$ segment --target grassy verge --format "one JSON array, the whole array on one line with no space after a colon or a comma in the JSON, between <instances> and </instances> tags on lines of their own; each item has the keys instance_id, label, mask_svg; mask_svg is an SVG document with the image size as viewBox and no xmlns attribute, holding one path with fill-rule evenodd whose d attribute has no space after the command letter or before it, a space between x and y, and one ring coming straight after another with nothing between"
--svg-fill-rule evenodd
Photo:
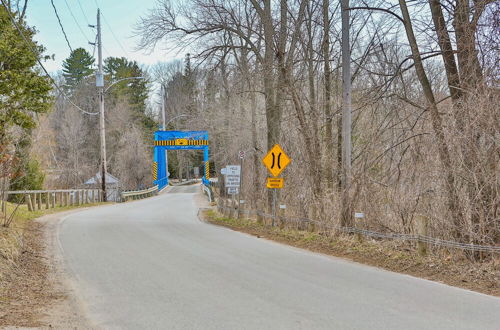
<instances>
[{"instance_id":1,"label":"grassy verge","mask_svg":"<svg viewBox=\"0 0 500 330\"><path fill-rule=\"evenodd\" d=\"M341 235L328 232L314 232L293 229L273 227L247 219L236 219L225 217L213 210L206 210L201 213L203 220L210 223L293 246L347 259L361 263L370 265L431 280L496 296L500 296L500 261L498 257L488 262L472 263L458 254L450 253L445 250L436 250L433 254L423 257L418 255L412 243L396 241L373 240L365 238L360 240L351 235Z\"/></svg>"},{"instance_id":2,"label":"grassy verge","mask_svg":"<svg viewBox=\"0 0 500 330\"><path fill-rule=\"evenodd\" d=\"M68 206L45 209L44 205L42 209L31 212L28 210L26 205L19 205L12 222L8 227L3 226L4 220L4 214L0 212L0 293L5 284L5 279L10 271L16 267L17 260L23 249L24 243L24 235L25 231L30 225L33 219L49 214L65 211L77 208L93 206L102 204L104 203L96 203L77 206ZM11 203L7 203L6 212L8 218L14 210L16 205Z\"/></svg>"}]
</instances>

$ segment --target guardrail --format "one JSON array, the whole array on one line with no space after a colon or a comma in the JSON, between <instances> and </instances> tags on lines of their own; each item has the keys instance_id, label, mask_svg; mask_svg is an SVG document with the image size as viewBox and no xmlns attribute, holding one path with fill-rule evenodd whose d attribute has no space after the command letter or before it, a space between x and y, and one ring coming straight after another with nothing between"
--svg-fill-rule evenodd
<instances>
[{"instance_id":1,"label":"guardrail","mask_svg":"<svg viewBox=\"0 0 500 330\"><path fill-rule=\"evenodd\" d=\"M26 203L28 210L32 212L36 210L40 210L44 207L45 209L54 208L57 206L61 207L66 206L79 205L100 202L103 200L102 191L98 189L62 189L60 190L33 190L11 191L3 191L1 198L1 209L4 213L6 209L6 202L10 195L22 195L24 198L22 203Z\"/></svg>"},{"instance_id":2,"label":"guardrail","mask_svg":"<svg viewBox=\"0 0 500 330\"><path fill-rule=\"evenodd\" d=\"M284 227L286 224L295 223L298 229L303 229L311 225L326 229L335 230L346 233L352 233L365 236L383 239L387 239L407 241L412 241L420 244L431 245L448 248L452 248L465 250L500 254L500 246L491 246L463 243L435 238L427 235L417 234L385 233L378 232L354 227L345 227L306 218L290 217L285 217L282 208L280 214L272 215L259 210L248 210L238 209L237 203L230 199L226 201L219 199L218 204L218 209L224 216L241 218L244 213L249 218L253 214L259 219L270 219L279 221L280 227Z\"/></svg>"},{"instance_id":3,"label":"guardrail","mask_svg":"<svg viewBox=\"0 0 500 330\"><path fill-rule=\"evenodd\" d=\"M206 193L210 203L214 201L213 196L212 190L211 187L204 184L202 184L202 188L204 192L205 193Z\"/></svg>"},{"instance_id":4,"label":"guardrail","mask_svg":"<svg viewBox=\"0 0 500 330\"><path fill-rule=\"evenodd\" d=\"M122 201L126 202L127 201L141 199L153 196L158 194L158 190L159 186L157 185L143 190L129 191L125 191L121 193L121 197Z\"/></svg>"}]
</instances>

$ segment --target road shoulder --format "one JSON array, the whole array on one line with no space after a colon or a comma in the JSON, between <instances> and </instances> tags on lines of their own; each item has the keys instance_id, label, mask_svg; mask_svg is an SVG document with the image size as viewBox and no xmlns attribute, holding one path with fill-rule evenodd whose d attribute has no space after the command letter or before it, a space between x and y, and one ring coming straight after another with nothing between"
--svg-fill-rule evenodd
<instances>
[{"instance_id":1,"label":"road shoulder","mask_svg":"<svg viewBox=\"0 0 500 330\"><path fill-rule=\"evenodd\" d=\"M85 309L82 303L76 299L79 295L74 292L75 290L64 264L60 247L58 235L60 225L65 218L71 214L82 211L89 207L45 215L29 222L24 230L22 251L15 267L9 277L9 282L2 294L0 320L0 327L7 329L15 329L28 327L33 328L78 329L84 328L89 329L93 328L85 318Z\"/></svg>"}]
</instances>

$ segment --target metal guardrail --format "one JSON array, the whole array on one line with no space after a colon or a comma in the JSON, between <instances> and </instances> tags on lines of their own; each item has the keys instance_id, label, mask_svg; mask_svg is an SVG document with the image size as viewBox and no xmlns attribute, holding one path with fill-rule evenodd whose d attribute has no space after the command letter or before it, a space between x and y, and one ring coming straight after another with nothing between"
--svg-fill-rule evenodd
<instances>
[{"instance_id":1,"label":"metal guardrail","mask_svg":"<svg viewBox=\"0 0 500 330\"><path fill-rule=\"evenodd\" d=\"M142 190L128 191L121 192L121 195L122 201L127 202L125 201L141 199L157 195L158 191L158 185Z\"/></svg>"},{"instance_id":2,"label":"metal guardrail","mask_svg":"<svg viewBox=\"0 0 500 330\"><path fill-rule=\"evenodd\" d=\"M212 192L211 187L204 184L202 184L202 188L205 193L206 193L209 200L209 202L213 202L214 201L213 197L213 193Z\"/></svg>"},{"instance_id":3,"label":"metal guardrail","mask_svg":"<svg viewBox=\"0 0 500 330\"><path fill-rule=\"evenodd\" d=\"M321 227L348 233L354 233L370 237L388 239L418 242L443 247L482 252L496 253L500 254L500 246L489 246L463 243L459 242L440 239L424 235L393 233L384 233L368 230L352 227L344 227L305 218L287 217L280 215L272 215L259 210L238 210L239 214L246 214L249 216L252 214L265 218L273 219L281 221L282 223L293 222L299 224L305 224L314 223ZM230 212L235 211L237 207L230 207L223 205L218 205L219 209Z\"/></svg>"},{"instance_id":4,"label":"metal guardrail","mask_svg":"<svg viewBox=\"0 0 500 330\"><path fill-rule=\"evenodd\" d=\"M54 208L58 205L60 207L86 204L100 202L103 200L102 191L98 189L58 189L54 190L31 190L9 191L0 192L1 211L5 212L6 208L6 202L8 199L9 195L21 195L24 197L23 201L27 206L29 211L41 210L45 205L45 209Z\"/></svg>"}]
</instances>

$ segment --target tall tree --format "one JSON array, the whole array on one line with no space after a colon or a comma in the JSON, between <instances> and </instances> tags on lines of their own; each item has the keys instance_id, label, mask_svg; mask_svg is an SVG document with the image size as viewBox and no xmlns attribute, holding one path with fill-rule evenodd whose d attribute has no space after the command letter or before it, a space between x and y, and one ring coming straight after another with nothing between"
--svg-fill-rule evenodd
<instances>
[{"instance_id":1,"label":"tall tree","mask_svg":"<svg viewBox=\"0 0 500 330\"><path fill-rule=\"evenodd\" d=\"M148 97L149 89L148 85L149 83L146 74L136 61L130 61L123 57L109 57L105 59L104 70L110 83L119 81L121 78L123 81L117 83L109 92L117 98L125 98L129 104L134 113L134 119L139 119L147 129L155 129L155 124L146 113L146 101Z\"/></svg>"},{"instance_id":2,"label":"tall tree","mask_svg":"<svg viewBox=\"0 0 500 330\"><path fill-rule=\"evenodd\" d=\"M15 13L8 11L5 6L0 6L0 103L0 163L4 159L11 159L13 151L17 156L17 168L1 172L9 174L16 171L21 177L25 170L29 168L29 163L26 152L20 152L20 147L24 150L28 148L31 140L30 135L32 130L36 125L35 116L48 111L53 100L50 95L51 87L49 79L43 75L37 65L37 60L43 57L44 48L33 40L35 30L27 25L24 20Z\"/></svg>"},{"instance_id":3,"label":"tall tree","mask_svg":"<svg viewBox=\"0 0 500 330\"><path fill-rule=\"evenodd\" d=\"M91 76L94 72L93 65L95 60L85 49L81 48L77 48L72 51L70 55L67 59L63 61L63 75L66 80L66 85L69 90L73 90L84 78Z\"/></svg>"}]
</instances>

